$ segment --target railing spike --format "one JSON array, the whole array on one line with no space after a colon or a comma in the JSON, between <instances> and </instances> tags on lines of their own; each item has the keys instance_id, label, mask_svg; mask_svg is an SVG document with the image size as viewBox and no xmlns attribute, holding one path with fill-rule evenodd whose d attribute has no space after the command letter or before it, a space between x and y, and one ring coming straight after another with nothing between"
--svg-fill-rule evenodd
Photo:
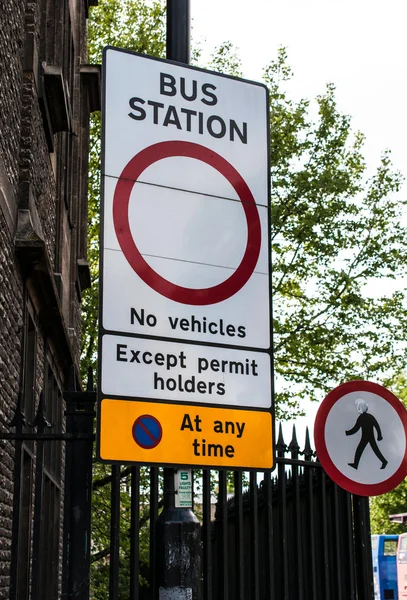
<instances>
[{"instance_id":1,"label":"railing spike","mask_svg":"<svg viewBox=\"0 0 407 600\"><path fill-rule=\"evenodd\" d=\"M297 440L296 429L295 423L293 426L292 434L292 438L290 443L288 447L288 450L293 454L298 454L300 447Z\"/></svg>"},{"instance_id":2,"label":"railing spike","mask_svg":"<svg viewBox=\"0 0 407 600\"><path fill-rule=\"evenodd\" d=\"M306 433L304 451L304 456L306 460L311 460L311 459L313 455L313 451L310 440L310 435L308 425L306 428Z\"/></svg>"},{"instance_id":3,"label":"railing spike","mask_svg":"<svg viewBox=\"0 0 407 600\"><path fill-rule=\"evenodd\" d=\"M286 451L287 448L283 437L282 425L280 422L279 427L279 432L276 447L277 452L282 454L284 455Z\"/></svg>"},{"instance_id":4,"label":"railing spike","mask_svg":"<svg viewBox=\"0 0 407 600\"><path fill-rule=\"evenodd\" d=\"M36 414L33 422L31 426L38 428L38 432L43 432L47 428L53 428L55 424L51 424L46 417L45 404L43 390L41 390L40 395L39 402Z\"/></svg>"},{"instance_id":5,"label":"railing spike","mask_svg":"<svg viewBox=\"0 0 407 600\"><path fill-rule=\"evenodd\" d=\"M21 383L20 385L17 400L16 408L13 416L10 422L8 423L9 427L16 427L16 431L21 431L22 428L27 425L27 419L23 407L23 387Z\"/></svg>"}]
</instances>

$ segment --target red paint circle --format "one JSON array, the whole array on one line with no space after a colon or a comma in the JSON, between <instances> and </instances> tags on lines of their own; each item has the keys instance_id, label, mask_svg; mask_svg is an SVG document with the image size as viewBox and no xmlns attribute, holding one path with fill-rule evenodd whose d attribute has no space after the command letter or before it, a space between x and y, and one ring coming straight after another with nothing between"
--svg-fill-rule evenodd
<instances>
[{"instance_id":1,"label":"red paint circle","mask_svg":"<svg viewBox=\"0 0 407 600\"><path fill-rule=\"evenodd\" d=\"M121 248L129 264L144 282L157 292L169 299L183 304L196 305L208 305L224 301L238 292L250 278L257 264L261 245L261 228L259 215L255 200L246 182L232 165L217 153L199 144L183 141L167 141L154 144L142 150L130 160L121 174L115 189L113 204L113 217L116 234ZM138 249L131 233L129 219L129 204L131 192L135 183L146 168L160 160L177 156L187 157L202 161L215 169L228 180L238 195L247 221L248 233L246 249L240 264L230 277L218 285L208 288L199 289L183 287L170 282L156 272L145 260Z\"/></svg>"},{"instance_id":2,"label":"red paint circle","mask_svg":"<svg viewBox=\"0 0 407 600\"><path fill-rule=\"evenodd\" d=\"M364 496L374 496L386 493L398 486L407 475L407 411L397 397L391 392L379 384L366 381L351 381L338 386L328 394L319 407L315 420L314 431L314 441L318 458L322 466L330 478L341 487L352 493ZM395 473L381 482L373 484L366 484L358 482L344 475L332 461L328 452L325 439L325 427L327 418L334 404L348 393L361 391L372 392L388 402L398 414L403 426L406 438L406 446L404 456L399 467Z\"/></svg>"}]
</instances>

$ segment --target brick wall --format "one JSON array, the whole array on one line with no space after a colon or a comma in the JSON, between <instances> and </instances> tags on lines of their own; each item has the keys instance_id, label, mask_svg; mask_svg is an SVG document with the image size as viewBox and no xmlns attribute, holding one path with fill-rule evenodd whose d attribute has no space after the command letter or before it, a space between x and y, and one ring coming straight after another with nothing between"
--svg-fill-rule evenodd
<instances>
[{"instance_id":1,"label":"brick wall","mask_svg":"<svg viewBox=\"0 0 407 600\"><path fill-rule=\"evenodd\" d=\"M83 0L8 0L0 9L0 432L12 432L9 424L15 413L19 391L26 392L24 385L24 346L27 340L27 314L31 315L36 328L35 359L35 377L32 385L35 410L46 378L44 374L51 363L60 389L66 389L70 369L73 364L79 378L80 297L84 279L79 282L78 249L86 248L86 210L87 148L77 140L87 138L87 118L82 109L90 104L81 94L88 94L88 86L82 86L80 67L86 56L86 13L89 3ZM0 439L0 600L14 597L16 572L22 572L16 560L19 547L18 523L13 525L13 494L21 485L21 465L16 463L15 443ZM26 444L32 458L32 516L35 503L35 471L37 464L35 444ZM60 113L61 94L69 88L69 93L65 95L69 116L66 123ZM63 517L61 510L59 546L62 559L62 531ZM61 565L59 563L57 588L60 592ZM67 61L67 48L71 50L71 62ZM62 476L60 498L64 497ZM26 592L30 598L31 581Z\"/></svg>"},{"instance_id":2,"label":"brick wall","mask_svg":"<svg viewBox=\"0 0 407 600\"><path fill-rule=\"evenodd\" d=\"M11 236L4 217L0 211L0 429L7 430L5 424L10 422L13 416L16 405L20 367L22 311L21 282L14 255ZM13 499L13 484L14 450L13 444L8 441L0 441L0 598L9 598L10 576L11 542Z\"/></svg>"},{"instance_id":3,"label":"brick wall","mask_svg":"<svg viewBox=\"0 0 407 600\"><path fill-rule=\"evenodd\" d=\"M24 2L15 2L14 11L6 18L1 16L0 37L0 147L1 186L0 199L3 198L3 211L0 211L0 426L4 431L5 425L11 421L16 404L20 366L22 311L21 279L14 253L12 224L17 202L19 167L19 150L21 119L21 106L20 101L22 77L22 59L24 14L23 9ZM0 598L8 598L10 586L11 537L12 531L14 450L12 442L0 441Z\"/></svg>"},{"instance_id":4,"label":"brick wall","mask_svg":"<svg viewBox=\"0 0 407 600\"><path fill-rule=\"evenodd\" d=\"M2 13L0 17L0 139L0 154L14 194L17 194L20 133L21 111L20 101L22 74L22 61L24 38L24 0L15 0L7 11Z\"/></svg>"}]
</instances>

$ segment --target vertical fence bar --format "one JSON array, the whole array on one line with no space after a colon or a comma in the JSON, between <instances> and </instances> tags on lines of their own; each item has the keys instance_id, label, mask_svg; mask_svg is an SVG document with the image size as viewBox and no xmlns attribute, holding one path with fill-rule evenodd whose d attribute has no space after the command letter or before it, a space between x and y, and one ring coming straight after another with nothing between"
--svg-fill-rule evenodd
<instances>
[{"instance_id":1,"label":"vertical fence bar","mask_svg":"<svg viewBox=\"0 0 407 600\"><path fill-rule=\"evenodd\" d=\"M322 549L324 564L324 576L325 600L331 600L330 587L330 574L329 565L330 547L328 531L328 520L327 499L326 490L327 480L324 472L321 468L320 483L321 502L322 516Z\"/></svg>"},{"instance_id":2,"label":"vertical fence bar","mask_svg":"<svg viewBox=\"0 0 407 600\"><path fill-rule=\"evenodd\" d=\"M276 597L275 584L275 568L274 545L273 507L273 486L270 472L265 472L264 475L263 486L265 506L265 534L266 538L265 557L264 563L265 567L265 572L264 576L265 580L265 590L266 598L271 599Z\"/></svg>"},{"instance_id":3,"label":"vertical fence bar","mask_svg":"<svg viewBox=\"0 0 407 600\"><path fill-rule=\"evenodd\" d=\"M211 525L211 473L210 469L203 469L203 486L202 490L203 494L202 503L202 510L203 526L202 530L203 542L203 588L204 600L212 600L213 596L212 591L212 570Z\"/></svg>"},{"instance_id":4,"label":"vertical fence bar","mask_svg":"<svg viewBox=\"0 0 407 600\"><path fill-rule=\"evenodd\" d=\"M139 600L139 576L140 572L139 559L140 561L139 544L140 514L140 467L131 467L131 490L130 513L130 600Z\"/></svg>"},{"instance_id":5,"label":"vertical fence bar","mask_svg":"<svg viewBox=\"0 0 407 600\"><path fill-rule=\"evenodd\" d=\"M341 540L344 533L341 528L340 517L340 511L341 509L339 499L339 489L337 485L334 485L333 491L334 501L334 529L335 533L334 538L334 542L331 546L334 552L335 558L336 585L335 587L338 600L346 599L343 593L343 579L344 575L343 560L343 555L341 549ZM334 544L335 548L333 548Z\"/></svg>"},{"instance_id":6,"label":"vertical fence bar","mask_svg":"<svg viewBox=\"0 0 407 600\"><path fill-rule=\"evenodd\" d=\"M373 586L373 570L371 556L371 542L369 518L369 498L363 497L353 495L354 519L355 542L356 556L356 575L358 600L373 600L374 589Z\"/></svg>"},{"instance_id":7,"label":"vertical fence bar","mask_svg":"<svg viewBox=\"0 0 407 600\"><path fill-rule=\"evenodd\" d=\"M282 600L289 600L289 585L288 562L287 518L287 501L286 478L286 468L283 460L278 461L278 499L280 520L279 527L279 534L280 538L279 543L280 550L279 555L282 564L279 564L279 575L280 581L278 597ZM278 458L284 459L286 450L286 446L284 441L281 424L279 425L279 434L276 446Z\"/></svg>"},{"instance_id":8,"label":"vertical fence bar","mask_svg":"<svg viewBox=\"0 0 407 600\"><path fill-rule=\"evenodd\" d=\"M221 563L221 575L219 583L220 589L220 598L223 600L229 600L229 571L228 558L229 560L228 551L228 525L227 502L227 475L226 471L219 471L219 478L218 507L220 508L221 532L221 551L220 555Z\"/></svg>"},{"instance_id":9,"label":"vertical fence bar","mask_svg":"<svg viewBox=\"0 0 407 600\"><path fill-rule=\"evenodd\" d=\"M111 494L111 512L110 535L109 580L109 600L119 600L119 555L120 533L120 465L112 465L112 471Z\"/></svg>"},{"instance_id":10,"label":"vertical fence bar","mask_svg":"<svg viewBox=\"0 0 407 600\"><path fill-rule=\"evenodd\" d=\"M293 537L294 542L294 553L296 560L296 565L297 569L296 576L296 583L298 600L304 600L304 594L303 560L302 547L303 543L302 536L301 499L300 494L299 465L293 464L291 469L292 477L292 491L294 506L294 529L295 533ZM292 438L288 448L291 454L291 458L294 460L298 460L299 452L300 448L297 441L295 424L292 431Z\"/></svg>"},{"instance_id":11,"label":"vertical fence bar","mask_svg":"<svg viewBox=\"0 0 407 600\"><path fill-rule=\"evenodd\" d=\"M314 473L315 467L310 464L305 466L304 471L306 501L306 527L308 542L306 555L307 559L305 573L308 573L309 585L307 587L309 598L317 598L317 592L316 559L316 542L315 519L314 486ZM304 457L306 462L311 462L313 455L313 451L310 442L309 430L307 426L304 450Z\"/></svg>"},{"instance_id":12,"label":"vertical fence bar","mask_svg":"<svg viewBox=\"0 0 407 600\"><path fill-rule=\"evenodd\" d=\"M156 467L151 467L150 470L150 600L157 600L158 596L157 574L156 555L156 520L158 516L159 502L158 496L159 494L159 486L158 481L159 469Z\"/></svg>"},{"instance_id":13,"label":"vertical fence bar","mask_svg":"<svg viewBox=\"0 0 407 600\"><path fill-rule=\"evenodd\" d=\"M355 569L355 551L353 529L352 501L352 497L348 492L346 495L346 512L347 534L347 552L349 559L348 570L349 590L350 596L349 600L356 600L356 592Z\"/></svg>"},{"instance_id":14,"label":"vertical fence bar","mask_svg":"<svg viewBox=\"0 0 407 600\"><path fill-rule=\"evenodd\" d=\"M260 595L259 586L259 559L258 536L258 499L257 476L257 472L250 472L250 533L251 555L251 575L252 583L250 600L259 600Z\"/></svg>"},{"instance_id":15,"label":"vertical fence bar","mask_svg":"<svg viewBox=\"0 0 407 600\"><path fill-rule=\"evenodd\" d=\"M243 519L243 504L242 481L242 473L239 471L234 471L234 490L235 512L235 530L236 534L235 541L235 567L236 571L235 584L236 593L235 596L236 600L244 600L245 592L245 580L244 575L245 571L244 558L244 542Z\"/></svg>"}]
</instances>

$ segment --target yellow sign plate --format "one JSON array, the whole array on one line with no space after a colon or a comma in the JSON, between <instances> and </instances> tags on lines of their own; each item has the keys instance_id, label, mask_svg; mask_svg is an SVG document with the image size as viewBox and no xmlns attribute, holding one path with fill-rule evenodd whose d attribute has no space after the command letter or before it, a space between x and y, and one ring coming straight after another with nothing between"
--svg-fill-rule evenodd
<instances>
[{"instance_id":1,"label":"yellow sign plate","mask_svg":"<svg viewBox=\"0 0 407 600\"><path fill-rule=\"evenodd\" d=\"M103 399L100 406L100 435L99 452L101 460L110 461L166 464L231 468L262 469L271 469L273 465L272 438L272 418L269 412L230 409L192 405L180 405L135 401Z\"/></svg>"}]
</instances>

